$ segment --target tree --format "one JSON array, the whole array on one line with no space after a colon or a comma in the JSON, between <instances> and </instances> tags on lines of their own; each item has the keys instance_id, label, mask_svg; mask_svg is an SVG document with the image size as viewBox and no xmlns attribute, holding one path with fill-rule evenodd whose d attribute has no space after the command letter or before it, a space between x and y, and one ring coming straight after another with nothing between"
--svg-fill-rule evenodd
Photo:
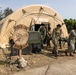
<instances>
[{"instance_id":1,"label":"tree","mask_svg":"<svg viewBox=\"0 0 76 75\"><path fill-rule=\"evenodd\" d=\"M1 10L1 6L0 9L0 20L4 19L3 18L3 11Z\"/></svg>"},{"instance_id":2,"label":"tree","mask_svg":"<svg viewBox=\"0 0 76 75\"><path fill-rule=\"evenodd\" d=\"M68 30L69 33L71 29L72 30L75 25L76 27L76 20L71 18L69 19L64 19L64 21Z\"/></svg>"},{"instance_id":3,"label":"tree","mask_svg":"<svg viewBox=\"0 0 76 75\"><path fill-rule=\"evenodd\" d=\"M7 7L4 11L4 19L6 17L12 13L13 13L13 10L11 8Z\"/></svg>"}]
</instances>

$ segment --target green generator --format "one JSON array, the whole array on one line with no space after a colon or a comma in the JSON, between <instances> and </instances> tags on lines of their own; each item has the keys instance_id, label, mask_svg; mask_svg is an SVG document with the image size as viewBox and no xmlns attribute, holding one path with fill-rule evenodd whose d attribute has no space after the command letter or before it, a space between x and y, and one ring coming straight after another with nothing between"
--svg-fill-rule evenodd
<instances>
[{"instance_id":1,"label":"green generator","mask_svg":"<svg viewBox=\"0 0 76 75\"><path fill-rule=\"evenodd\" d=\"M41 43L42 45L41 40L41 33L38 31L29 31L29 40L28 38L29 50L30 50L34 53L39 53L41 50Z\"/></svg>"}]
</instances>

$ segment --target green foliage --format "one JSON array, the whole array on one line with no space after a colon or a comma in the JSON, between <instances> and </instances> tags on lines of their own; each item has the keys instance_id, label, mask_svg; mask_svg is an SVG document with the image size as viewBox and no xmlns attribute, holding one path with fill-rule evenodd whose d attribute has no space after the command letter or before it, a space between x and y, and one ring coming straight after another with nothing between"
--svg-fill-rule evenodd
<instances>
[{"instance_id":1,"label":"green foliage","mask_svg":"<svg viewBox=\"0 0 76 75\"><path fill-rule=\"evenodd\" d=\"M13 13L13 10L7 7L4 11L4 17L6 17L10 14Z\"/></svg>"},{"instance_id":2,"label":"green foliage","mask_svg":"<svg viewBox=\"0 0 76 75\"><path fill-rule=\"evenodd\" d=\"M71 29L72 30L75 25L76 27L76 20L71 18L69 19L64 19L64 21L68 30L69 33Z\"/></svg>"},{"instance_id":3,"label":"green foliage","mask_svg":"<svg viewBox=\"0 0 76 75\"><path fill-rule=\"evenodd\" d=\"M3 11L1 10L1 6L0 9L0 20L4 19L3 18Z\"/></svg>"},{"instance_id":4,"label":"green foliage","mask_svg":"<svg viewBox=\"0 0 76 75\"><path fill-rule=\"evenodd\" d=\"M6 9L2 10L0 6L0 20L1 20L6 17L12 13L13 13L13 10L12 9L7 7Z\"/></svg>"}]
</instances>

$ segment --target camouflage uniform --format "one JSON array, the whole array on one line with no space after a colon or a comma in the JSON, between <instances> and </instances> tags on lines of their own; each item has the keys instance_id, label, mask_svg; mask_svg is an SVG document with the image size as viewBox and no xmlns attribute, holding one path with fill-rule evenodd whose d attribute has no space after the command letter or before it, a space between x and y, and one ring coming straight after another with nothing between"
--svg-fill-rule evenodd
<instances>
[{"instance_id":1,"label":"camouflage uniform","mask_svg":"<svg viewBox=\"0 0 76 75\"><path fill-rule=\"evenodd\" d=\"M52 41L54 45L54 47L52 53L56 55L57 55L58 51L57 52L58 45L58 41L61 37L62 31L61 29L54 28L52 34Z\"/></svg>"},{"instance_id":2,"label":"camouflage uniform","mask_svg":"<svg viewBox=\"0 0 76 75\"><path fill-rule=\"evenodd\" d=\"M10 56L14 55L14 50L13 45L15 44L12 38L10 38L9 41L10 46L11 50Z\"/></svg>"},{"instance_id":3,"label":"camouflage uniform","mask_svg":"<svg viewBox=\"0 0 76 75\"><path fill-rule=\"evenodd\" d=\"M69 35L68 44L68 48L67 52L70 53L72 53L75 49L75 42L76 34L75 30L71 30L70 34Z\"/></svg>"},{"instance_id":4,"label":"camouflage uniform","mask_svg":"<svg viewBox=\"0 0 76 75\"><path fill-rule=\"evenodd\" d=\"M50 30L52 29L48 30L47 35L47 47L51 47L50 42L51 39L52 41L51 32Z\"/></svg>"},{"instance_id":5,"label":"camouflage uniform","mask_svg":"<svg viewBox=\"0 0 76 75\"><path fill-rule=\"evenodd\" d=\"M46 30L44 26L39 26L41 27L37 30L41 32L41 36L42 44L42 46L46 35Z\"/></svg>"}]
</instances>

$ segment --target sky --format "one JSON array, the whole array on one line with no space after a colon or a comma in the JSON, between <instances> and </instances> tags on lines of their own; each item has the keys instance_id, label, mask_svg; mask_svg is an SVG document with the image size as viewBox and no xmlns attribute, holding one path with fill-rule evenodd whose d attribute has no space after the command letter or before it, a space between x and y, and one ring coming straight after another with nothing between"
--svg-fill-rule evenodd
<instances>
[{"instance_id":1,"label":"sky","mask_svg":"<svg viewBox=\"0 0 76 75\"><path fill-rule=\"evenodd\" d=\"M71 19L76 19L76 0L0 0L0 6L2 10L3 10L8 7L15 11L16 10L25 6L35 4L39 4L46 5L52 8L60 14L63 19L68 19L73 18Z\"/></svg>"}]
</instances>

